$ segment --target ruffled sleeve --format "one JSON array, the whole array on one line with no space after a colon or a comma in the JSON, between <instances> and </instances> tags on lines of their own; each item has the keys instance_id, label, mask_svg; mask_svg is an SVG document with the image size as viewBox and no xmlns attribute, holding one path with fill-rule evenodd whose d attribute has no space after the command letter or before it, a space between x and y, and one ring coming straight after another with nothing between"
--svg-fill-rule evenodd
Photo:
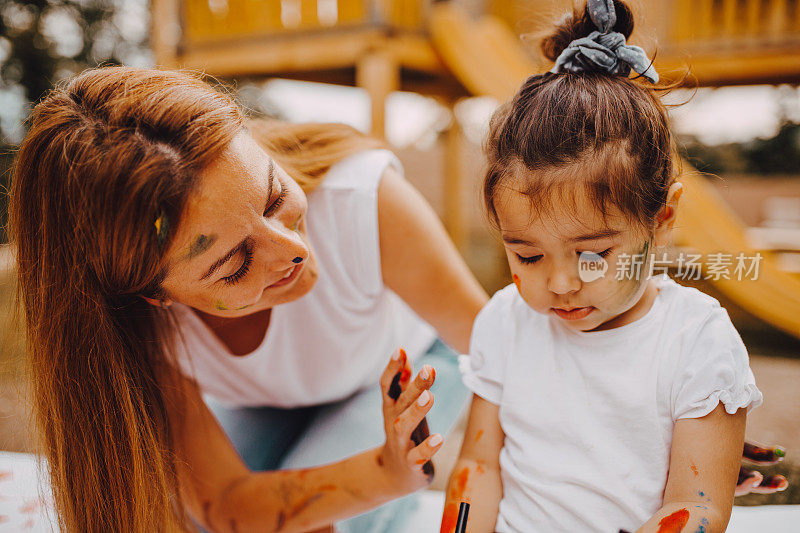
<instances>
[{"instance_id":1,"label":"ruffled sleeve","mask_svg":"<svg viewBox=\"0 0 800 533\"><path fill-rule=\"evenodd\" d=\"M473 392L491 403L499 404L502 397L507 351L505 346L507 337L505 329L508 323L506 318L507 310L504 291L499 291L479 313L474 324L471 337L469 354L459 356L459 365L462 375L464 384Z\"/></svg>"},{"instance_id":2,"label":"ruffled sleeve","mask_svg":"<svg viewBox=\"0 0 800 533\"><path fill-rule=\"evenodd\" d=\"M749 366L749 359L745 346L724 308L715 307L686 345L677 373L677 378L673 387L673 419L692 418L699 418L711 413L721 401L727 413L733 414L740 408L751 409L761 404L763 399L762 394L756 386L754 376Z\"/></svg>"}]
</instances>

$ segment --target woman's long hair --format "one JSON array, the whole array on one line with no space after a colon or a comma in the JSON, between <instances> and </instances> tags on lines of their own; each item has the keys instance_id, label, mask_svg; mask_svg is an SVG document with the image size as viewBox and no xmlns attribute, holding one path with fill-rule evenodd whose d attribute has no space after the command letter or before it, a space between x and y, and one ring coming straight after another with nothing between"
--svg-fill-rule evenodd
<instances>
[{"instance_id":1,"label":"woman's long hair","mask_svg":"<svg viewBox=\"0 0 800 533\"><path fill-rule=\"evenodd\" d=\"M213 89L198 74L124 67L90 69L53 89L32 111L29 132L20 147L13 169L8 233L17 253L17 298L24 312L36 425L48 467L61 528L66 531L107 533L113 531L154 532L189 528L178 491L175 420L170 420L168 402L181 399L164 391L176 384L177 368L173 363L176 324L170 312L146 303L140 296L166 298L161 285L167 274L166 255L187 200L197 184L199 172L225 149L235 135L246 125L255 139L309 192L317 185L331 164L358 150L380 145L346 126L285 124L247 120L228 93Z\"/></svg>"}]
</instances>

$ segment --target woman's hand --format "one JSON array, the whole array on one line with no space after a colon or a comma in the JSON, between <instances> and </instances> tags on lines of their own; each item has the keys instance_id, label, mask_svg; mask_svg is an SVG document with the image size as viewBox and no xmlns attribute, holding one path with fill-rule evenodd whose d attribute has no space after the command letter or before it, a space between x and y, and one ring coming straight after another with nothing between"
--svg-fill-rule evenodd
<instances>
[{"instance_id":1,"label":"woman's hand","mask_svg":"<svg viewBox=\"0 0 800 533\"><path fill-rule=\"evenodd\" d=\"M424 365L417 377L410 383L412 371L405 352L401 348L395 351L380 380L383 402L383 411L386 441L378 456L378 462L385 471L389 480L397 490L404 494L421 488L432 482L433 470L430 461L432 457L442 446L444 440L440 434L428 435L425 416L433 405L434 399L430 389L435 380L435 370L430 365Z\"/></svg>"}]
</instances>

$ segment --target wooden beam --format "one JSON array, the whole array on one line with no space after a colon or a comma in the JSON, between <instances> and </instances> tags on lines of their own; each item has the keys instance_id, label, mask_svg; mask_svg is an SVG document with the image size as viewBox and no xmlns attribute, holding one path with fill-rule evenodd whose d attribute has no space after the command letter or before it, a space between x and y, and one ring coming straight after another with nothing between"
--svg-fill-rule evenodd
<instances>
[{"instance_id":1,"label":"wooden beam","mask_svg":"<svg viewBox=\"0 0 800 533\"><path fill-rule=\"evenodd\" d=\"M356 85L366 90L370 96L371 104L371 135L380 138L386 138L386 101L391 92L399 90L400 84L400 66L395 55L385 49L377 48L369 51L359 59L356 65Z\"/></svg>"}]
</instances>

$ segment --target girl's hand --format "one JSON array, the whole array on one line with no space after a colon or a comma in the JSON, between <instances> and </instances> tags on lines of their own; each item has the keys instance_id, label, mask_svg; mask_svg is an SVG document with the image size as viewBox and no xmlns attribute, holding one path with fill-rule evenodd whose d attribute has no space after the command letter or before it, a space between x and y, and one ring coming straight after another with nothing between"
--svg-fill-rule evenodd
<instances>
[{"instance_id":1,"label":"girl's hand","mask_svg":"<svg viewBox=\"0 0 800 533\"><path fill-rule=\"evenodd\" d=\"M427 436L420 430L428 428L423 419L433 405L434 399L430 389L435 380L435 370L426 364L411 383L411 367L402 348L395 351L380 380L383 402L383 411L386 441L378 457L378 462L386 473L391 484L404 494L426 486L432 481L432 475L427 475L426 470L432 472L426 465L443 444L443 437L438 434ZM421 442L416 443L413 438Z\"/></svg>"}]
</instances>

